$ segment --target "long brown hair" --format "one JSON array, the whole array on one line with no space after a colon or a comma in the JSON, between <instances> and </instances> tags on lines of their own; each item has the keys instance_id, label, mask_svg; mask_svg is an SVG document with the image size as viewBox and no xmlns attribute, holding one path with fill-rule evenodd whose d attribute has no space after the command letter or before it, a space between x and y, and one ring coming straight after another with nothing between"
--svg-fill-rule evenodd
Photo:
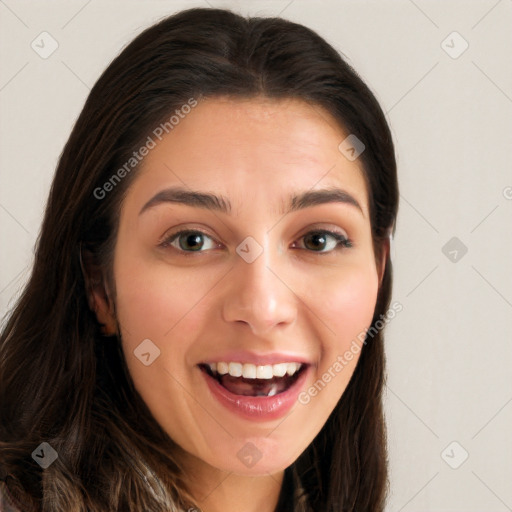
<instances>
[{"instance_id":1,"label":"long brown hair","mask_svg":"<svg viewBox=\"0 0 512 512\"><path fill-rule=\"evenodd\" d=\"M97 193L156 127L192 98L265 96L271 98L297 98L327 109L347 132L356 135L366 146L361 158L368 187L374 252L378 259L397 216L398 190L393 142L385 117L374 95L354 71L330 45L309 28L278 18L245 18L223 9L194 9L184 10L159 22L138 35L107 68L92 89L61 156L52 185L38 242L31 277L7 321L0 339L0 477L25 510L58 511L159 511L184 510L195 503L187 491L186 479L172 453L179 449L160 427L133 386L117 337L105 337L88 303L87 282L83 275L84 259L111 275L113 249L117 234L120 204L138 168L128 173L102 197ZM384 509L387 484L386 436L381 399L385 368L382 329L366 342L350 383L320 433L292 466L304 492L304 508L320 512L358 511L378 512ZM388 257L372 324L385 315L391 301L392 267ZM47 442L59 457L44 471L30 455L41 442Z\"/></svg>"}]
</instances>

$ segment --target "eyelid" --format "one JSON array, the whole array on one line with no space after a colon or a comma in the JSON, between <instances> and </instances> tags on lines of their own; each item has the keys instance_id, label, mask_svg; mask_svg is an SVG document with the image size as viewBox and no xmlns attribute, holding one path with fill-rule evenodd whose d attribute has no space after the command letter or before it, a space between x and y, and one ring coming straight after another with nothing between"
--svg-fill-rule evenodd
<instances>
[{"instance_id":1,"label":"eyelid","mask_svg":"<svg viewBox=\"0 0 512 512\"><path fill-rule=\"evenodd\" d=\"M185 233L199 233L210 238L216 242L214 243L221 244L213 235L204 230L200 228L188 227L184 227L170 233L166 232L158 241L157 245L160 247L167 247L170 243L172 241L179 235ZM184 250L179 252L185 252ZM198 252L204 252L203 250Z\"/></svg>"},{"instance_id":2,"label":"eyelid","mask_svg":"<svg viewBox=\"0 0 512 512\"><path fill-rule=\"evenodd\" d=\"M321 228L313 228L315 229L310 229L303 234L298 237L298 240L301 240L308 235L318 233L325 233L329 236L335 239L337 243L334 249L329 251L306 251L313 254L321 255L325 255L332 254L344 249L352 248L354 245L352 239L349 238L347 234L343 232L343 233L335 229Z\"/></svg>"},{"instance_id":3,"label":"eyelid","mask_svg":"<svg viewBox=\"0 0 512 512\"><path fill-rule=\"evenodd\" d=\"M349 241L349 237L347 232L339 227L323 223L316 224L307 227L305 231L299 236L304 236L312 232L332 232L340 235L344 237Z\"/></svg>"}]
</instances>

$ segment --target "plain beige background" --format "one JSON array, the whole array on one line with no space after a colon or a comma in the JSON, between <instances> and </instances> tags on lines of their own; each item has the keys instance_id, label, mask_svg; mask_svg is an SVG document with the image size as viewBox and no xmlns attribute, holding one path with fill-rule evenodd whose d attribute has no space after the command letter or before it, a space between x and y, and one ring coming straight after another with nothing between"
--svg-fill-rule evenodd
<instances>
[{"instance_id":1,"label":"plain beige background","mask_svg":"<svg viewBox=\"0 0 512 512\"><path fill-rule=\"evenodd\" d=\"M393 299L404 307L387 328L388 379L385 404L388 423L391 489L387 512L446 511L512 511L512 435L512 271L512 0L450 1L405 0L387 1L169 1L39 1L1 0L0 5L0 110L0 314L5 316L28 276L42 213L57 160L92 85L121 48L146 27L162 17L189 6L228 7L245 14L280 15L316 30L342 53L369 84L385 110L395 138L399 167L401 203L393 254L395 277ZM59 47L45 59L33 49L44 36L46 52L56 43Z\"/></svg>"}]
</instances>

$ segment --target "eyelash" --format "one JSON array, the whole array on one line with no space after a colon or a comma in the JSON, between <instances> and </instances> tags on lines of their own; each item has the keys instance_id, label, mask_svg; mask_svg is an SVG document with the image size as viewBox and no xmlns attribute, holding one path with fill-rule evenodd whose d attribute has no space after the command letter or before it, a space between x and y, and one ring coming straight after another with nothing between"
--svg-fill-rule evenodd
<instances>
[{"instance_id":1,"label":"eyelash","mask_svg":"<svg viewBox=\"0 0 512 512\"><path fill-rule=\"evenodd\" d=\"M319 254L328 254L345 249L353 247L352 240L346 237L342 234L335 231L320 229L313 230L306 233L300 237L301 239L309 235L316 234L327 234L337 241L336 247L332 250L328 251L317 251L305 249L309 252ZM179 236L186 233L191 234L199 234L207 237L213 239L210 235L200 230L194 229L185 229L174 233L165 238L159 243L159 247L166 248L171 246L172 242L180 237ZM196 251L187 251L173 247L173 249L187 257L193 254L207 252L202 250Z\"/></svg>"}]
</instances>

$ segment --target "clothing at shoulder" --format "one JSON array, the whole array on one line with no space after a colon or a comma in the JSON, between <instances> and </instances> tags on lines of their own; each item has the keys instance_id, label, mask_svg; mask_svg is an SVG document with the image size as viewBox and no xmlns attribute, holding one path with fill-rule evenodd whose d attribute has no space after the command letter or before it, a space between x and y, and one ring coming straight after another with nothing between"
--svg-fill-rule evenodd
<instances>
[{"instance_id":1,"label":"clothing at shoulder","mask_svg":"<svg viewBox=\"0 0 512 512\"><path fill-rule=\"evenodd\" d=\"M279 501L278 510L288 510L288 506L296 512L308 512L310 511L304 499L303 490L295 468L288 468L285 472L285 480ZM4 481L0 480L0 512L24 512L14 501L10 494Z\"/></svg>"},{"instance_id":2,"label":"clothing at shoulder","mask_svg":"<svg viewBox=\"0 0 512 512\"><path fill-rule=\"evenodd\" d=\"M6 486L4 482L0 480L0 512L24 512L16 506L10 496Z\"/></svg>"}]
</instances>

